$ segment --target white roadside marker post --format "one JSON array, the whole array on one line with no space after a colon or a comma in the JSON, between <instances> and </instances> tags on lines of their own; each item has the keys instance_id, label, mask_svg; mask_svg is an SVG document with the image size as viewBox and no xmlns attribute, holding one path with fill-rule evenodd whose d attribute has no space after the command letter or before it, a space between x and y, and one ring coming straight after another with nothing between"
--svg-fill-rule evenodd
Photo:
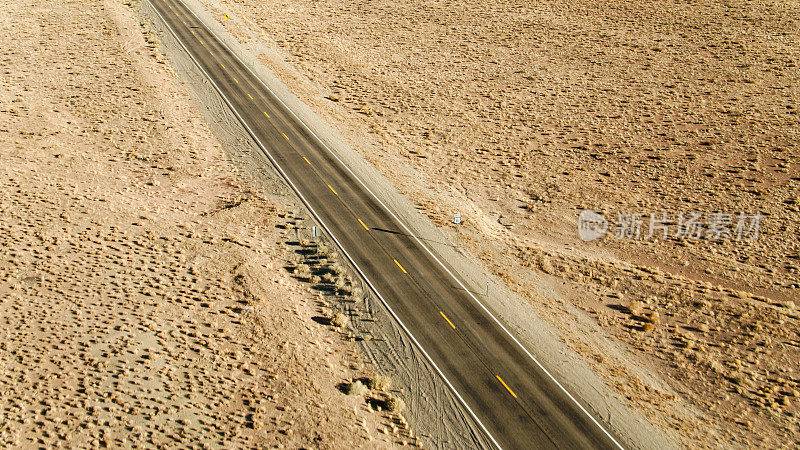
<instances>
[{"instance_id":1,"label":"white roadside marker post","mask_svg":"<svg viewBox=\"0 0 800 450\"><path fill-rule=\"evenodd\" d=\"M317 253L317 258L319 258L318 249L319 251L319 242L318 238L320 234L319 231L318 227L316 225L312 225L312 241L314 245L315 249Z\"/></svg>"},{"instance_id":2,"label":"white roadside marker post","mask_svg":"<svg viewBox=\"0 0 800 450\"><path fill-rule=\"evenodd\" d=\"M453 222L456 226L456 248L459 248L459 231L461 220L461 214L459 213L455 213L454 215Z\"/></svg>"}]
</instances>

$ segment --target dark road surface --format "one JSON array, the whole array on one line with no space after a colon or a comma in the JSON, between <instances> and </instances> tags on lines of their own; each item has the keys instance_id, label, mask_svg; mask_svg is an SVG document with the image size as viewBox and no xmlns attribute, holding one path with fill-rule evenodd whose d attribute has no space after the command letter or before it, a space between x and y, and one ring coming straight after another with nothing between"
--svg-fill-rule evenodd
<instances>
[{"instance_id":1,"label":"dark road surface","mask_svg":"<svg viewBox=\"0 0 800 450\"><path fill-rule=\"evenodd\" d=\"M212 83L273 163L385 304L494 443L503 448L619 448L614 438L558 383L453 275L452 271L403 225L357 177L179 0L149 0L174 35ZM401 233L389 233L375 229L396 231Z\"/></svg>"}]
</instances>

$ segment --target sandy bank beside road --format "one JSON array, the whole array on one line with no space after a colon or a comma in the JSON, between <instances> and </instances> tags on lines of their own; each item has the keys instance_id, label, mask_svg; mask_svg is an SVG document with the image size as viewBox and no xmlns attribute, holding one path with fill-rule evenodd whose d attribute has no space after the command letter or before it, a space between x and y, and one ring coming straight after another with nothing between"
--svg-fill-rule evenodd
<instances>
[{"instance_id":1,"label":"sandy bank beside road","mask_svg":"<svg viewBox=\"0 0 800 450\"><path fill-rule=\"evenodd\" d=\"M143 34L133 9L116 2L75 1L40 4L12 1L0 5L1 40L15 45L3 47L0 80L0 249L0 416L0 441L6 446L173 446L177 443L229 447L283 446L325 448L388 447L402 439L390 415L374 413L361 396L345 396L335 386L359 374L350 367L361 367L354 345L344 342L340 333L311 320L320 313L316 293L293 279L284 267L289 256L287 223L292 220L287 198L262 196L246 190L188 95Z\"/></svg>"}]
</instances>

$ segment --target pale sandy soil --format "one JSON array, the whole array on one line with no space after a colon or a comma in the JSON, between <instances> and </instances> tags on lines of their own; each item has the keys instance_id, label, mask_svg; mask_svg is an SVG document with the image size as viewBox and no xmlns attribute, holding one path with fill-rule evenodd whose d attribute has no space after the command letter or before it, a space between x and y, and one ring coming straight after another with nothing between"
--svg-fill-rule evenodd
<instances>
[{"instance_id":1,"label":"pale sandy soil","mask_svg":"<svg viewBox=\"0 0 800 450\"><path fill-rule=\"evenodd\" d=\"M214 15L241 39L251 39L253 29L262 41L273 43L288 64L271 67L315 110L351 135L351 143L437 224L446 227L453 212L460 211L467 219L462 229L467 249L537 308L619 393L661 427L680 430L686 444L792 446L800 445L798 295L800 284L800 184L797 111L799 59L797 2L669 2L617 1L598 4L584 1L528 2L470 0L466 2L301 0L226 0ZM757 241L669 239L618 240L611 236L588 244L576 234L577 215L584 207L600 211L614 222L618 213L741 212L764 215ZM673 390L655 389L632 374L631 363L664 379ZM572 328L576 314L588 317L604 332L589 339ZM629 359L610 358L602 349L602 339L622 346ZM693 408L700 420L678 413L677 405Z\"/></svg>"},{"instance_id":2,"label":"pale sandy soil","mask_svg":"<svg viewBox=\"0 0 800 450\"><path fill-rule=\"evenodd\" d=\"M1 72L0 77L0 302L0 441L4 447L172 447L176 446L332 448L387 447L411 438L401 416L373 410L367 400L385 398L380 390L347 396L336 387L364 374L356 346L345 340L346 332L312 321L322 312L320 296L283 269L291 256L288 199L251 193L242 184L184 88L156 52L154 42L145 40L134 10L119 3L81 0L66 2L4 2L0 7Z\"/></svg>"}]
</instances>

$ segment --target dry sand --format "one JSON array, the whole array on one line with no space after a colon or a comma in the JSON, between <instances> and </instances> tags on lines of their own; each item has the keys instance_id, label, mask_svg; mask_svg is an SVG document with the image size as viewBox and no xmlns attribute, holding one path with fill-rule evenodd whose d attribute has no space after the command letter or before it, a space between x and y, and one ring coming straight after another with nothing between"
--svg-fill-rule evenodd
<instances>
[{"instance_id":1,"label":"dry sand","mask_svg":"<svg viewBox=\"0 0 800 450\"><path fill-rule=\"evenodd\" d=\"M798 173L798 18L798 2L666 2L618 1L597 5L582 0L550 2L315 1L216 1L215 17L243 42L259 39L276 47L261 58L307 103L350 138L350 142L434 222L445 229L453 212L461 211L467 219L462 229L465 247L553 325L574 350L586 357L611 387L658 426L679 431L685 445L797 446L800 433L798 402L800 346L798 327L800 180ZM617 240L612 236L588 244L576 234L577 215L584 207L600 211L613 221L619 213L741 212L764 215L757 241L670 239ZM642 371L665 383L667 388L636 375Z\"/></svg>"},{"instance_id":2,"label":"dry sand","mask_svg":"<svg viewBox=\"0 0 800 450\"><path fill-rule=\"evenodd\" d=\"M320 315L321 296L293 278L284 267L294 256L286 242L292 239L289 198L252 193L232 168L189 95L157 52L155 43L139 23L134 10L117 2L80 1L36 3L13 1L0 5L0 38L4 43L0 84L0 314L4 325L0 337L0 441L4 447L189 446L330 448L385 447L413 439L401 415L375 411L367 400L385 398L380 389L347 396L336 387L364 374L357 346L345 340L345 333L311 319Z\"/></svg>"}]
</instances>

